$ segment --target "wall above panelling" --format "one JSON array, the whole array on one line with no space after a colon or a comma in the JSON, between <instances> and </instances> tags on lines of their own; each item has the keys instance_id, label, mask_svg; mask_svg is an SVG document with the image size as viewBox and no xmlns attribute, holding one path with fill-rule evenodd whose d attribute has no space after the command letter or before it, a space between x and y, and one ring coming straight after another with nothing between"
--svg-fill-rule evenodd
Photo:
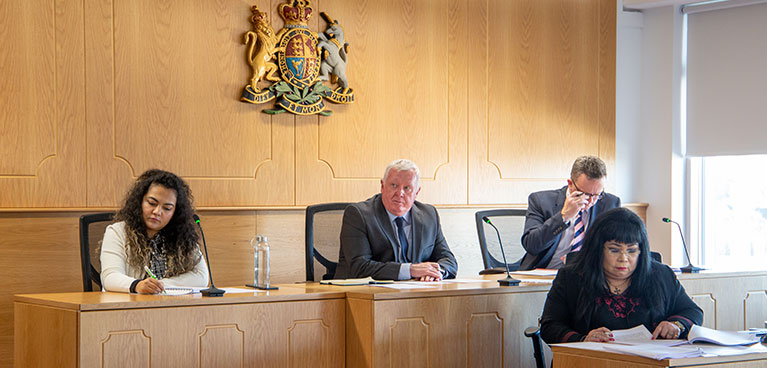
<instances>
[{"instance_id":1,"label":"wall above panelling","mask_svg":"<svg viewBox=\"0 0 767 368\"><path fill-rule=\"evenodd\" d=\"M324 11L342 24L350 47L347 74L357 100L351 105L328 104L333 116L266 115L261 110L272 106L240 103L239 94L250 78L242 35L249 30L252 4L267 12L275 30L283 27L276 0L196 2L177 0L8 0L0 4L0 17L9 36L0 38L0 75L7 83L0 91L0 124L3 142L0 158L0 208L115 208L132 180L146 169L157 167L175 172L189 180L199 206L209 208L251 208L298 207L321 202L362 200L377 192L384 166L394 158L409 157L422 167L421 201L445 205L523 204L531 191L562 186L575 156L597 154L608 163L608 172L615 173L615 0L524 0L404 0L400 2L335 0L312 1L316 14L308 24L313 31L325 30L325 21L316 15Z\"/></svg>"}]
</instances>

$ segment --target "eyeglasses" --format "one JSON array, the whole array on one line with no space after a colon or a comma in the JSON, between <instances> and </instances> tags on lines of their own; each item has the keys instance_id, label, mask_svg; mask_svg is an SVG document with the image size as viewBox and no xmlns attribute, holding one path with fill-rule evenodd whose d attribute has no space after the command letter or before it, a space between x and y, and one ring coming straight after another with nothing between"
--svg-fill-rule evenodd
<instances>
[{"instance_id":1,"label":"eyeglasses","mask_svg":"<svg viewBox=\"0 0 767 368\"><path fill-rule=\"evenodd\" d=\"M571 179L572 183L576 190L577 191L581 192L586 197L588 201L597 200L601 199L604 195L604 190L603 190L598 194L593 194L585 192L584 191L579 189L575 183L575 182L576 181Z\"/></svg>"}]
</instances>

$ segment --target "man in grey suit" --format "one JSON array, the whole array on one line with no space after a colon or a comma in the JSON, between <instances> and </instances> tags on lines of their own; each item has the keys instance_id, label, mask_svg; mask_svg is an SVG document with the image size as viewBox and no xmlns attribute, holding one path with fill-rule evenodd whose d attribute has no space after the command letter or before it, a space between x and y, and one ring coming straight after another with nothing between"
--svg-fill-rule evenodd
<instances>
[{"instance_id":1,"label":"man in grey suit","mask_svg":"<svg viewBox=\"0 0 767 368\"><path fill-rule=\"evenodd\" d=\"M412 161L402 159L394 161L387 166L381 184L381 192L365 201L349 205L345 210L340 237L341 246L335 279L370 277L381 280L402 280L415 279L423 281L432 281L455 277L457 270L457 262L449 248L443 235L437 211L433 206L416 201L416 197L420 191L420 173L418 168Z\"/></svg>"},{"instance_id":2,"label":"man in grey suit","mask_svg":"<svg viewBox=\"0 0 767 368\"><path fill-rule=\"evenodd\" d=\"M594 156L581 156L576 159L572 167L570 178L565 186L557 190L549 190L532 193L529 197L524 231L521 242L527 252L521 261L520 270L528 270L536 268L558 269L564 265L568 253L579 251L588 226L594 221L599 214L611 208L620 207L620 197L604 192L604 180L606 176L606 166L602 160Z\"/></svg>"}]
</instances>

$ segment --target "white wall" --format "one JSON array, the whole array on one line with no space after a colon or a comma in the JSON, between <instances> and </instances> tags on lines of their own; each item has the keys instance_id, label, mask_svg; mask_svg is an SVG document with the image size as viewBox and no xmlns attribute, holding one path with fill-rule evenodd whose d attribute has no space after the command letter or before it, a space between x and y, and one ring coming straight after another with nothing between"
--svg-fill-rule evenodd
<instances>
[{"instance_id":1,"label":"white wall","mask_svg":"<svg viewBox=\"0 0 767 368\"><path fill-rule=\"evenodd\" d=\"M683 148L680 119L680 105L682 18L677 5L644 10L641 14L619 10L618 18L617 57L616 136L617 192L625 202L648 202L647 227L652 249L661 252L666 264L683 265L685 261L676 229L661 221L661 217L671 217L684 225L684 176L685 168L681 153Z\"/></svg>"}]
</instances>

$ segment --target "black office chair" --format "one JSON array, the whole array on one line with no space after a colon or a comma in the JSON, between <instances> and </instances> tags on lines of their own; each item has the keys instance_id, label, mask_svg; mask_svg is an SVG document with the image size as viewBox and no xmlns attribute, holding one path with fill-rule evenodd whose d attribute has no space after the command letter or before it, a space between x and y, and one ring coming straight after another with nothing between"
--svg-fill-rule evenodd
<instances>
[{"instance_id":1,"label":"black office chair","mask_svg":"<svg viewBox=\"0 0 767 368\"><path fill-rule=\"evenodd\" d=\"M81 263L83 290L86 292L94 291L93 283L98 286L97 291L102 290L102 285L100 277L100 255L95 252L100 247L92 246L99 242L103 237L106 226L112 222L115 214L111 212L98 213L82 215L79 222Z\"/></svg>"},{"instance_id":2,"label":"black office chair","mask_svg":"<svg viewBox=\"0 0 767 368\"><path fill-rule=\"evenodd\" d=\"M540 336L540 330L541 320L539 317L538 321L538 325L533 327L528 327L524 332L525 336L531 339L533 344L534 353L534 357L536 362L536 368L545 368L545 360L543 350L542 340Z\"/></svg>"},{"instance_id":3,"label":"black office chair","mask_svg":"<svg viewBox=\"0 0 767 368\"><path fill-rule=\"evenodd\" d=\"M350 203L327 203L308 206L306 210L305 225L305 249L306 281L310 281L332 279L335 274L340 247L340 233L344 210ZM323 266L326 272L318 271ZM315 278L315 269L319 272Z\"/></svg>"},{"instance_id":4,"label":"black office chair","mask_svg":"<svg viewBox=\"0 0 767 368\"><path fill-rule=\"evenodd\" d=\"M510 270L514 271L518 270L522 259L525 253L524 249L521 244L521 237L524 230L524 225L526 209L495 209L475 212L475 218L480 248L485 269L479 274L505 273L506 270L498 241L498 236L493 228L482 220L484 217L488 217L493 224L498 228L503 243L503 247Z\"/></svg>"}]
</instances>

